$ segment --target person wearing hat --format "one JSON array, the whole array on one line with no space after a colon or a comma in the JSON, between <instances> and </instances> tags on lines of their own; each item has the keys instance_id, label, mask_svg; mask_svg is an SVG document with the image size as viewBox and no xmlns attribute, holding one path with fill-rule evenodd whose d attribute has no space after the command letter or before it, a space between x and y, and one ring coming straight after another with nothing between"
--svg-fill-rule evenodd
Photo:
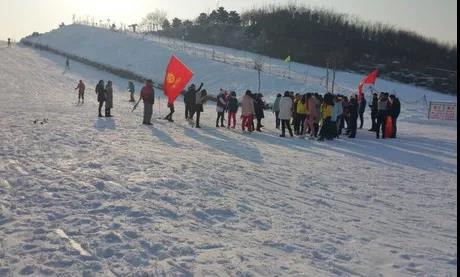
<instances>
[{"instance_id":1,"label":"person wearing hat","mask_svg":"<svg viewBox=\"0 0 460 277\"><path fill-rule=\"evenodd\" d=\"M144 109L143 124L146 125L154 125L151 123L153 112L153 108L155 97L155 92L153 86L153 81L149 79L149 80L146 81L145 85L142 89L140 95L140 99L142 99L144 104Z\"/></svg>"}]
</instances>

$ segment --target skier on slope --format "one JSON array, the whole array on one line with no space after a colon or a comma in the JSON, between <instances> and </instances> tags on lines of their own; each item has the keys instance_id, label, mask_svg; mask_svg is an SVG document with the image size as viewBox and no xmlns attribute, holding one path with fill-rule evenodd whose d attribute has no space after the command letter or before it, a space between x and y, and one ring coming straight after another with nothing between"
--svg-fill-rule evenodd
<instances>
[{"instance_id":1,"label":"skier on slope","mask_svg":"<svg viewBox=\"0 0 460 277\"><path fill-rule=\"evenodd\" d=\"M8 48L11 47L11 40L9 37L7 41L7 46Z\"/></svg>"},{"instance_id":2,"label":"skier on slope","mask_svg":"<svg viewBox=\"0 0 460 277\"><path fill-rule=\"evenodd\" d=\"M76 88L74 89L77 90L78 88L78 104L80 104L80 100L82 105L84 102L84 98L85 88L86 90L85 85L82 80L80 80Z\"/></svg>"},{"instance_id":3,"label":"skier on slope","mask_svg":"<svg viewBox=\"0 0 460 277\"><path fill-rule=\"evenodd\" d=\"M100 80L95 89L95 91L97 95L97 100L99 103L99 107L98 109L99 113L99 117L103 117L101 111L103 104L104 106L105 98L105 90L104 81L102 80Z\"/></svg>"},{"instance_id":4,"label":"skier on slope","mask_svg":"<svg viewBox=\"0 0 460 277\"><path fill-rule=\"evenodd\" d=\"M130 101L128 102L135 102L134 93L135 95L135 86L133 82L131 81L129 81L128 84L128 92L130 92Z\"/></svg>"},{"instance_id":5,"label":"skier on slope","mask_svg":"<svg viewBox=\"0 0 460 277\"><path fill-rule=\"evenodd\" d=\"M66 64L65 69L70 70L70 62L68 58L66 58Z\"/></svg>"},{"instance_id":6,"label":"skier on slope","mask_svg":"<svg viewBox=\"0 0 460 277\"><path fill-rule=\"evenodd\" d=\"M153 81L149 79L150 80L147 80L144 87L142 88L139 101L142 99L144 104L144 109L143 124L146 125L153 125L151 121L152 119L153 111L153 107L155 100L155 92L153 86Z\"/></svg>"}]
</instances>

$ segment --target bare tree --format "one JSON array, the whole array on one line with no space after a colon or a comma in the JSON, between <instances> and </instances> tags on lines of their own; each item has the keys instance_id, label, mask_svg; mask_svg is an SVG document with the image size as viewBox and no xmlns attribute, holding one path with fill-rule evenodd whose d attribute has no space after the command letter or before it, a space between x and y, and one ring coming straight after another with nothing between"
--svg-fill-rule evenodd
<instances>
[{"instance_id":1,"label":"bare tree","mask_svg":"<svg viewBox=\"0 0 460 277\"><path fill-rule=\"evenodd\" d=\"M143 19L142 24L142 25L146 30L148 32L158 31L162 26L162 25L167 18L167 12L157 9L155 11L150 13Z\"/></svg>"}]
</instances>

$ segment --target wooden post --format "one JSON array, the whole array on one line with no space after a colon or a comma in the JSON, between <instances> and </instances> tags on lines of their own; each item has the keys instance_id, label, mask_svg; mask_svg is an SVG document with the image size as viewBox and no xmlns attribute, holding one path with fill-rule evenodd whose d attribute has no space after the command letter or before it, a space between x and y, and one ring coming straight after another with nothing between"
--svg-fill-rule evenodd
<instances>
[{"instance_id":1,"label":"wooden post","mask_svg":"<svg viewBox=\"0 0 460 277\"><path fill-rule=\"evenodd\" d=\"M336 73L336 69L334 67L333 71L333 75L332 86L332 94L334 94L335 86Z\"/></svg>"}]
</instances>

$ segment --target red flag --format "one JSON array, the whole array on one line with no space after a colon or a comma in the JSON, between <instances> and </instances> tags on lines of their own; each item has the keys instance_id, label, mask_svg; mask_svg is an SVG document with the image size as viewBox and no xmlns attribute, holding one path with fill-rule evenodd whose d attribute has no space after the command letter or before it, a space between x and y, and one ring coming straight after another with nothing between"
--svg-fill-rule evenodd
<instances>
[{"instance_id":1,"label":"red flag","mask_svg":"<svg viewBox=\"0 0 460 277\"><path fill-rule=\"evenodd\" d=\"M176 57L173 55L167 68L165 78L163 89L165 94L168 98L168 103L172 104L181 93L193 76L193 72Z\"/></svg>"},{"instance_id":2,"label":"red flag","mask_svg":"<svg viewBox=\"0 0 460 277\"><path fill-rule=\"evenodd\" d=\"M368 84L372 84L374 85L377 79L379 72L378 70L374 70L371 74L369 74L366 78L361 81L358 87L358 90L360 99L365 96L364 95L363 89L364 85Z\"/></svg>"}]
</instances>

